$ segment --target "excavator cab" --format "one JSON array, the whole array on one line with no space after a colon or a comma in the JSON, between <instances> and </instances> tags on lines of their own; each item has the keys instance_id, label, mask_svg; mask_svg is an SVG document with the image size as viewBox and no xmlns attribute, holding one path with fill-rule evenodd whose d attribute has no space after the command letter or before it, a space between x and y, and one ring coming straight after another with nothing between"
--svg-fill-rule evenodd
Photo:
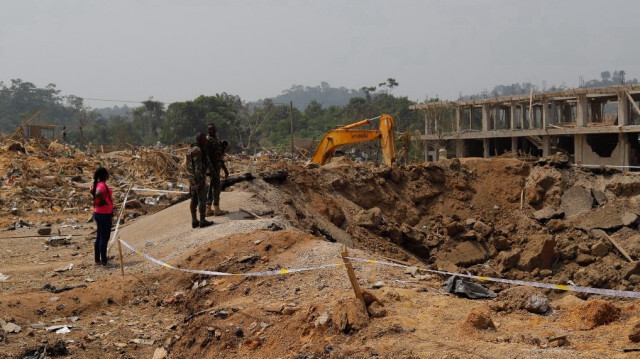
<instances>
[{"instance_id":1,"label":"excavator cab","mask_svg":"<svg viewBox=\"0 0 640 359\"><path fill-rule=\"evenodd\" d=\"M316 163L322 165L333 156L336 150L339 146L356 143L374 140L380 140L384 163L389 166L396 160L395 143L395 136L394 131L395 125L394 121L390 115L384 114L374 118L364 120L348 125L334 129L325 134L310 162ZM370 130L356 129L367 124L375 120L379 120L379 130Z\"/></svg>"}]
</instances>

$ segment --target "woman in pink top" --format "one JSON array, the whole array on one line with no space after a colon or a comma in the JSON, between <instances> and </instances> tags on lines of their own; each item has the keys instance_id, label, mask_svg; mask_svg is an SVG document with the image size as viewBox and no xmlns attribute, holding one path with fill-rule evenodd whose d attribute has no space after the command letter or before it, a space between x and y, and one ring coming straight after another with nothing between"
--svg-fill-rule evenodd
<instances>
[{"instance_id":1,"label":"woman in pink top","mask_svg":"<svg viewBox=\"0 0 640 359\"><path fill-rule=\"evenodd\" d=\"M91 191L94 201L94 209L93 216L97 225L97 237L94 245L95 259L95 263L106 266L108 261L107 256L107 247L112 226L113 210L113 198L111 189L107 186L106 182L109 177L108 171L105 168L101 167L95 171L94 178L94 182Z\"/></svg>"}]
</instances>

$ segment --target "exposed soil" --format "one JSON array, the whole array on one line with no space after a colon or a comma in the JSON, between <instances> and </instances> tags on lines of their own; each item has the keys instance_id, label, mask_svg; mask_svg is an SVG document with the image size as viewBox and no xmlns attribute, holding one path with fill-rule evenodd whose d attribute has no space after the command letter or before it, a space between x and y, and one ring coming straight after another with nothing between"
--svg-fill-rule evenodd
<instances>
[{"instance_id":1,"label":"exposed soil","mask_svg":"<svg viewBox=\"0 0 640 359\"><path fill-rule=\"evenodd\" d=\"M356 276L365 293L367 310L355 299L344 266L270 276L208 276L164 268L123 247L125 276L117 266L94 267L92 257L94 228L80 199L55 211L36 212L43 202L23 204L23 186L5 178L2 194L3 229L21 219L34 225L0 232L0 320L20 326L19 332L0 332L3 342L0 357L12 358L52 356L126 358L241 358L532 358L631 358L636 353L619 351L639 346L628 338L637 324L640 311L637 300L507 286L489 282L479 282L499 294L493 300L473 300L447 293L441 287L447 277L373 263L354 262ZM625 247L634 262L640 254L637 212L640 181L635 174L582 172L553 160L534 163L508 158L451 160L386 168L335 157L329 164L313 170L295 162L264 159L234 161L235 173L286 170L287 180L268 183L260 179L238 183L222 194L222 207L231 213L213 219L217 225L202 229L191 229L187 201L171 205L173 197L127 210L120 237L135 248L174 267L234 273L244 273L340 264L342 245L347 245L351 256L484 276L637 291L640 284L640 265L628 262L613 246L607 235ZM51 222L54 234L75 234L68 245L54 246L45 243L46 237L14 238L34 235L41 222ZM18 163L24 155L9 151L0 153L0 163ZM45 329L57 325L68 325L68 334ZM27 163L41 169L52 159ZM135 194L133 198L144 203L144 196ZM116 186L121 193L126 183ZM10 214L18 206L19 215ZM78 196L85 195L78 185Z\"/></svg>"}]
</instances>

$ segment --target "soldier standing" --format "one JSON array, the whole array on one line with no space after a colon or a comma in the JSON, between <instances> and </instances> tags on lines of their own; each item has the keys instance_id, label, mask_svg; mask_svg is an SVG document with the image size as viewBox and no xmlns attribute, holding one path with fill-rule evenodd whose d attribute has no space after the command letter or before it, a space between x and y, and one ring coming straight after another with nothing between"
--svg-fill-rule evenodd
<instances>
[{"instance_id":1,"label":"soldier standing","mask_svg":"<svg viewBox=\"0 0 640 359\"><path fill-rule=\"evenodd\" d=\"M211 221L206 220L206 190L205 177L207 166L207 158L204 150L207 143L206 135L199 133L196 136L196 143L192 144L186 155L186 164L189 182L191 199L190 208L192 220L192 228L200 227L201 228L215 224ZM196 215L196 207L199 211L200 217L199 221Z\"/></svg>"},{"instance_id":2,"label":"soldier standing","mask_svg":"<svg viewBox=\"0 0 640 359\"><path fill-rule=\"evenodd\" d=\"M228 213L227 211L221 210L219 205L221 188L220 175L220 170L223 169L225 174L225 179L228 178L229 173L224 162L225 145L227 141L222 141L217 138L217 130L215 124L209 124L207 130L207 139L206 154L209 160L210 165L209 169L210 183L207 194L207 206L206 215L222 216ZM213 203L214 208L213 212L210 207Z\"/></svg>"}]
</instances>

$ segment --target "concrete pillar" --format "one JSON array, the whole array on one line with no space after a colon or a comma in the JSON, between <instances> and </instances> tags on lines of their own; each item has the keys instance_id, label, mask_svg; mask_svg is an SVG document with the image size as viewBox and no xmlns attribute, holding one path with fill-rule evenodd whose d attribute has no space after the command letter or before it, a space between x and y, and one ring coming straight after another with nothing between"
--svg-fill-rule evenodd
<instances>
[{"instance_id":1,"label":"concrete pillar","mask_svg":"<svg viewBox=\"0 0 640 359\"><path fill-rule=\"evenodd\" d=\"M621 165L624 166L629 166L630 164L630 150L631 148L628 140L628 136L627 133L619 133L619 145L622 151ZM624 172L629 171L625 167Z\"/></svg>"},{"instance_id":2,"label":"concrete pillar","mask_svg":"<svg viewBox=\"0 0 640 359\"><path fill-rule=\"evenodd\" d=\"M516 115L517 113L516 108L517 108L515 103L511 103L510 110L510 121L511 129L514 130L516 129L516 123L517 123L516 119Z\"/></svg>"},{"instance_id":3,"label":"concrete pillar","mask_svg":"<svg viewBox=\"0 0 640 359\"><path fill-rule=\"evenodd\" d=\"M461 131L461 112L460 108L456 106L455 109L456 128L456 130L459 134Z\"/></svg>"},{"instance_id":4,"label":"concrete pillar","mask_svg":"<svg viewBox=\"0 0 640 359\"><path fill-rule=\"evenodd\" d=\"M542 129L547 129L547 125L549 124L549 101L547 98L543 98L542 101L542 115L541 113L542 121Z\"/></svg>"},{"instance_id":5,"label":"concrete pillar","mask_svg":"<svg viewBox=\"0 0 640 359\"><path fill-rule=\"evenodd\" d=\"M463 158L465 155L465 145L464 140L460 139L457 139L456 142L456 158Z\"/></svg>"},{"instance_id":6,"label":"concrete pillar","mask_svg":"<svg viewBox=\"0 0 640 359\"><path fill-rule=\"evenodd\" d=\"M439 160L439 149L437 145L437 141L433 141L433 161L436 162Z\"/></svg>"},{"instance_id":7,"label":"concrete pillar","mask_svg":"<svg viewBox=\"0 0 640 359\"><path fill-rule=\"evenodd\" d=\"M617 93L618 101L618 108L617 110L618 118L617 125L629 125L629 105L627 95L623 92Z\"/></svg>"},{"instance_id":8,"label":"concrete pillar","mask_svg":"<svg viewBox=\"0 0 640 359\"><path fill-rule=\"evenodd\" d=\"M483 138L483 148L484 152L483 154L484 158L490 158L490 142L488 138Z\"/></svg>"},{"instance_id":9,"label":"concrete pillar","mask_svg":"<svg viewBox=\"0 0 640 359\"><path fill-rule=\"evenodd\" d=\"M518 138L516 137L511 137L511 148L513 156L517 156L518 152Z\"/></svg>"},{"instance_id":10,"label":"concrete pillar","mask_svg":"<svg viewBox=\"0 0 640 359\"><path fill-rule=\"evenodd\" d=\"M574 153L575 163L578 164L583 164L583 155L584 139L584 135L577 134L573 136L574 138Z\"/></svg>"},{"instance_id":11,"label":"concrete pillar","mask_svg":"<svg viewBox=\"0 0 640 359\"><path fill-rule=\"evenodd\" d=\"M425 135L429 135L430 134L429 123L428 111L425 108L424 112L425 130Z\"/></svg>"},{"instance_id":12,"label":"concrete pillar","mask_svg":"<svg viewBox=\"0 0 640 359\"><path fill-rule=\"evenodd\" d=\"M526 113L527 113L525 104L523 102L521 105L521 123L522 129L527 129L527 118Z\"/></svg>"},{"instance_id":13,"label":"concrete pillar","mask_svg":"<svg viewBox=\"0 0 640 359\"><path fill-rule=\"evenodd\" d=\"M482 105L482 131L486 132L487 131L489 130L489 116L490 118L489 110L489 106L485 104L486 105Z\"/></svg>"},{"instance_id":14,"label":"concrete pillar","mask_svg":"<svg viewBox=\"0 0 640 359\"><path fill-rule=\"evenodd\" d=\"M424 161L427 162L428 162L428 141L426 140L422 142L424 142Z\"/></svg>"},{"instance_id":15,"label":"concrete pillar","mask_svg":"<svg viewBox=\"0 0 640 359\"><path fill-rule=\"evenodd\" d=\"M543 157L546 157L550 155L551 147L551 136L547 135L543 135L542 138L542 143Z\"/></svg>"},{"instance_id":16,"label":"concrete pillar","mask_svg":"<svg viewBox=\"0 0 640 359\"><path fill-rule=\"evenodd\" d=\"M576 127L585 127L589 121L588 114L588 103L586 95L578 95L577 100L576 107L577 105L576 114Z\"/></svg>"},{"instance_id":17,"label":"concrete pillar","mask_svg":"<svg viewBox=\"0 0 640 359\"><path fill-rule=\"evenodd\" d=\"M550 109L548 113L549 117L547 124L556 124L557 122L557 105L556 101L551 100L550 103Z\"/></svg>"}]
</instances>

